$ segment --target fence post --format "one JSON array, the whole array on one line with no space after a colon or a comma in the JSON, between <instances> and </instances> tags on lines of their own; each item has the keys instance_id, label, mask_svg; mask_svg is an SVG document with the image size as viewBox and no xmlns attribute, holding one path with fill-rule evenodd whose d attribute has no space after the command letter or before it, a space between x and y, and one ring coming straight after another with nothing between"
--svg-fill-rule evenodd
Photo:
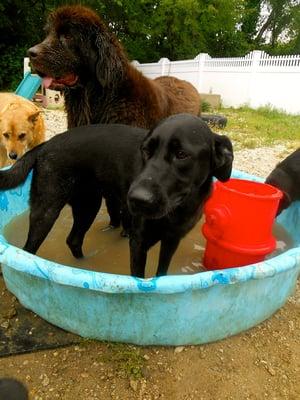
<instances>
[{"instance_id":1,"label":"fence post","mask_svg":"<svg viewBox=\"0 0 300 400\"><path fill-rule=\"evenodd\" d=\"M261 58L263 58L263 56L264 52L259 50L255 50L251 52L252 58L250 73L249 82L249 106L253 108L257 108L260 104L257 100L259 98L259 94L257 91L258 87L256 83L256 74L258 70Z\"/></svg>"},{"instance_id":2,"label":"fence post","mask_svg":"<svg viewBox=\"0 0 300 400\"><path fill-rule=\"evenodd\" d=\"M23 75L24 77L27 72L31 72L31 69L29 64L30 60L29 62L29 57L25 57L23 61Z\"/></svg>"},{"instance_id":3,"label":"fence post","mask_svg":"<svg viewBox=\"0 0 300 400\"><path fill-rule=\"evenodd\" d=\"M170 60L167 58L161 58L158 63L160 66L161 64L161 76L168 75L169 75L170 69Z\"/></svg>"},{"instance_id":4,"label":"fence post","mask_svg":"<svg viewBox=\"0 0 300 400\"><path fill-rule=\"evenodd\" d=\"M198 70L197 89L199 93L200 93L204 91L204 73L205 61L209 59L210 57L208 53L199 53L195 58L198 62Z\"/></svg>"},{"instance_id":5,"label":"fence post","mask_svg":"<svg viewBox=\"0 0 300 400\"><path fill-rule=\"evenodd\" d=\"M134 67L138 68L139 64L140 65L139 61L135 60L132 60L131 63Z\"/></svg>"}]
</instances>

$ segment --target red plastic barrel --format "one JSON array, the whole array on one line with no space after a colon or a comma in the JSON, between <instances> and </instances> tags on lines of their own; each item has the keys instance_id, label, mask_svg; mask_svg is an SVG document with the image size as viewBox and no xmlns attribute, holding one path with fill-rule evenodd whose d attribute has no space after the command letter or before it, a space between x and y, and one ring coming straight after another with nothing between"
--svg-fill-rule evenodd
<instances>
[{"instance_id":1,"label":"red plastic barrel","mask_svg":"<svg viewBox=\"0 0 300 400\"><path fill-rule=\"evenodd\" d=\"M212 195L206 203L204 210L205 216L205 222L202 228L203 233L207 241L204 256L203 264L208 269L220 269L246 265L258 262L264 260L265 256L273 251L276 246L276 241L272 234L272 228L279 202L282 197L282 192L278 189L270 185L241 179L231 179L224 183L218 181L214 183L214 187Z\"/></svg>"}]
</instances>

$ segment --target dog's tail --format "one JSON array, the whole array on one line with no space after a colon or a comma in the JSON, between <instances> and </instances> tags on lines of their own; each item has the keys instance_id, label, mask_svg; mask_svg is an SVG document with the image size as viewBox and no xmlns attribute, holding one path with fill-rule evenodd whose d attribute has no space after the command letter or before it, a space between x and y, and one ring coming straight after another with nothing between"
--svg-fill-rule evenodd
<instances>
[{"instance_id":1,"label":"dog's tail","mask_svg":"<svg viewBox=\"0 0 300 400\"><path fill-rule=\"evenodd\" d=\"M6 190L14 188L24 182L30 171L34 166L36 159L41 147L45 143L42 143L26 153L18 160L16 162L11 168L4 170L0 170L0 190Z\"/></svg>"}]
</instances>

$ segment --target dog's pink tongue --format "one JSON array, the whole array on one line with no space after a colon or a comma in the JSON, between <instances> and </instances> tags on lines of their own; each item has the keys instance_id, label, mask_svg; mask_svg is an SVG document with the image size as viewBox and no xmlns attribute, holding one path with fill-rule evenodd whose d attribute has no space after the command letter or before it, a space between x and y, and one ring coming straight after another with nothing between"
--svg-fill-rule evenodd
<instances>
[{"instance_id":1,"label":"dog's pink tongue","mask_svg":"<svg viewBox=\"0 0 300 400\"><path fill-rule=\"evenodd\" d=\"M48 77L44 77L43 80L43 85L45 88L49 88L51 86L53 79L54 78Z\"/></svg>"}]
</instances>

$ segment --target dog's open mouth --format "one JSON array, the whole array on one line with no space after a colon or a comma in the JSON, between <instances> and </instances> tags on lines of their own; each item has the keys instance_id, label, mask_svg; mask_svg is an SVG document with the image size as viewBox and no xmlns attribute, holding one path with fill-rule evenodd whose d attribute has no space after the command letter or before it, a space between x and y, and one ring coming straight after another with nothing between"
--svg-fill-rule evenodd
<instances>
[{"instance_id":1,"label":"dog's open mouth","mask_svg":"<svg viewBox=\"0 0 300 400\"><path fill-rule=\"evenodd\" d=\"M53 78L48 76L44 76L43 79L43 86L46 88L54 89L59 88L66 86L70 87L75 85L76 84L78 80L78 76L74 73L70 73L60 78Z\"/></svg>"}]
</instances>

